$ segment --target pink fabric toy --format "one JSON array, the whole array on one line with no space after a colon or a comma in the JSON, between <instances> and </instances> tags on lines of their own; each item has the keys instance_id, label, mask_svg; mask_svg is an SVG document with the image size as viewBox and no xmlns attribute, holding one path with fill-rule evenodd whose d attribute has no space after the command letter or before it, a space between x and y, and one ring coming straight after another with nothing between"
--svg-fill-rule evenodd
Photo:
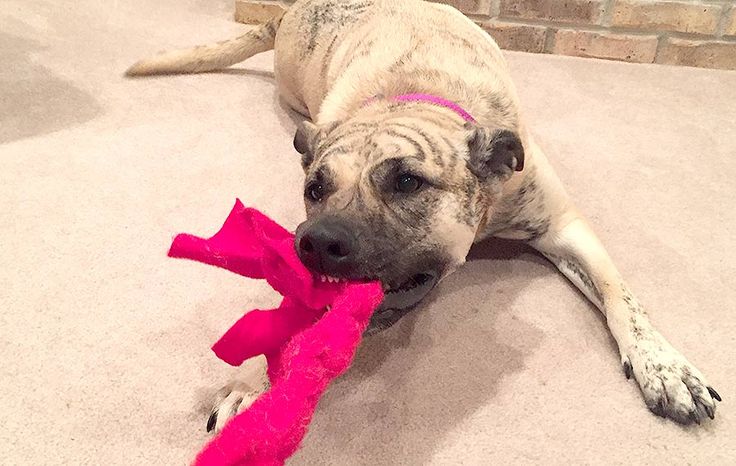
<instances>
[{"instance_id":1,"label":"pink fabric toy","mask_svg":"<svg viewBox=\"0 0 736 466\"><path fill-rule=\"evenodd\" d=\"M232 365L241 365L246 359L262 354L266 356L271 387L246 410L230 421L216 438L204 447L195 460L194 465L280 465L297 450L307 430L320 397L332 381L347 370L373 313L384 297L380 283L334 283L318 281L300 262L294 249L292 234L256 210L247 208L238 200L220 231L209 240L182 234L176 237L169 252L170 257L186 258L217 266L251 278L263 278L284 297L278 309L266 311L254 310L244 315L212 348L218 357Z\"/></svg>"}]
</instances>

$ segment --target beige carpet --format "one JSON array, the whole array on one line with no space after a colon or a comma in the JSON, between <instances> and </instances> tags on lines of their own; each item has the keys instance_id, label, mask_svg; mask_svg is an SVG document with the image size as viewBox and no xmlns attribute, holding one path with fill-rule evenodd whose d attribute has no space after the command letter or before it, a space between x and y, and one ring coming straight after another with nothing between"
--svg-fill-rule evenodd
<instances>
[{"instance_id":1,"label":"beige carpet","mask_svg":"<svg viewBox=\"0 0 736 466\"><path fill-rule=\"evenodd\" d=\"M242 370L227 368L207 348L244 309L272 304L275 297L262 285L202 265L167 259L165 253L174 232L213 233L238 196L293 228L302 219L300 167L291 146L294 123L275 95L269 53L227 73L128 81L120 73L136 59L164 48L230 37L243 27L230 21L230 0L163 0L77 1L5 0L0 13L0 420L1 464L186 464L205 440L206 398ZM353 369L323 399L311 431L292 464L489 464L526 463L733 464L736 459L736 340L736 245L736 72L637 65L538 55L508 54L527 114L554 164L663 333L705 373L724 398L714 423L687 429L649 414L634 383L625 379L603 321L581 295L538 256L508 243L478 248L468 265L441 285L419 312L363 345Z\"/></svg>"}]
</instances>

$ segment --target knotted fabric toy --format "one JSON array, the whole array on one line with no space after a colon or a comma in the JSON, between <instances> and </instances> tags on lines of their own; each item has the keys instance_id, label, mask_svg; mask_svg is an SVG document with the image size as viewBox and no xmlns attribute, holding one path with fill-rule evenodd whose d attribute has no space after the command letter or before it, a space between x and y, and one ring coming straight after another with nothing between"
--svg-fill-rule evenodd
<instances>
[{"instance_id":1,"label":"knotted fabric toy","mask_svg":"<svg viewBox=\"0 0 736 466\"><path fill-rule=\"evenodd\" d=\"M306 433L319 399L330 383L348 369L372 315L383 299L381 283L323 282L306 269L299 260L293 245L295 236L258 211L246 207L238 200L219 233L208 239L183 234L176 236L168 256L190 259L223 268L247 277L264 279L284 297L278 309L252 311L245 314L212 348L218 358L236 367L252 357L262 354L266 357L271 388L257 399L249 408L238 415L197 455L194 465L280 465L297 450Z\"/></svg>"}]
</instances>

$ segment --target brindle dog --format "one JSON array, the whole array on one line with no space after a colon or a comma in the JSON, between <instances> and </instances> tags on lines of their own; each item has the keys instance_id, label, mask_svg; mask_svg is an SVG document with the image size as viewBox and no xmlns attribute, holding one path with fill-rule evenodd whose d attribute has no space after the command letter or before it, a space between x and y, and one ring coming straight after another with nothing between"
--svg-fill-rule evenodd
<instances>
[{"instance_id":1,"label":"brindle dog","mask_svg":"<svg viewBox=\"0 0 736 466\"><path fill-rule=\"evenodd\" d=\"M520 114L517 96L502 54L488 34L452 7L415 0L299 0L283 15L232 40L184 51L170 52L135 64L128 75L199 72L221 69L266 50L275 49L275 73L280 95L293 109L312 118L298 129L294 143L306 172L305 198L308 220L299 227L295 246L305 264L324 279L380 279L387 289L386 311L376 317L376 326L386 326L421 299L443 277L463 262L472 243L491 236L524 240L551 260L602 312L617 343L625 376L636 380L650 410L685 424L713 417L719 396L700 372L653 328L644 310L628 288L600 241L567 195L540 148L533 141ZM209 427L220 429L231 415L249 404L250 398L237 385L226 390L213 411ZM431 101L396 101L394 97L409 93L421 93L448 99L469 112L476 119L470 123L455 110Z\"/></svg>"}]
</instances>

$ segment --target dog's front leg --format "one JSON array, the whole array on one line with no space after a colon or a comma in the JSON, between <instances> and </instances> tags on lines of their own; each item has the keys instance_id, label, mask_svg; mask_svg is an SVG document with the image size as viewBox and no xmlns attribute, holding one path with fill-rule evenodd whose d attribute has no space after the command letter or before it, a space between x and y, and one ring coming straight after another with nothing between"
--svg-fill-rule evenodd
<instances>
[{"instance_id":1,"label":"dog's front leg","mask_svg":"<svg viewBox=\"0 0 736 466\"><path fill-rule=\"evenodd\" d=\"M207 432L218 432L222 430L229 420L249 407L261 395L270 387L266 371L265 359L259 357L257 360L246 362L239 371L239 376L226 385L216 393L211 401L212 407L207 423Z\"/></svg>"},{"instance_id":2,"label":"dog's front leg","mask_svg":"<svg viewBox=\"0 0 736 466\"><path fill-rule=\"evenodd\" d=\"M570 211L559 217L545 234L529 243L542 253L595 304L605 316L610 330L618 345L624 372L628 378L634 377L640 387L647 405L656 414L669 417L681 423L699 422L706 416L713 418L716 406L715 401L721 398L714 389L709 386L703 375L658 332L652 326L642 306L626 285L603 246L586 221L578 213Z\"/></svg>"}]
</instances>

